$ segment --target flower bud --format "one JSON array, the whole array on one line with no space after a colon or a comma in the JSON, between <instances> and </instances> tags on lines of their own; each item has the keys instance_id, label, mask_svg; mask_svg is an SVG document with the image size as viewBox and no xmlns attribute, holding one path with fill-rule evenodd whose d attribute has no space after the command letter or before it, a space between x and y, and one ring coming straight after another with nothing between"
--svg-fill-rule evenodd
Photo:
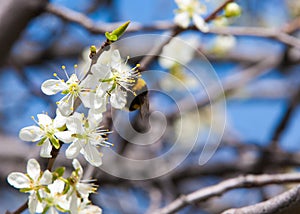
<instances>
[{"instance_id":1,"label":"flower bud","mask_svg":"<svg viewBox=\"0 0 300 214\"><path fill-rule=\"evenodd\" d=\"M225 8L224 10L225 12L225 16L227 17L231 17L240 16L241 14L241 10L240 6L236 3L234 2L230 2L232 3L228 3Z\"/></svg>"}]
</instances>

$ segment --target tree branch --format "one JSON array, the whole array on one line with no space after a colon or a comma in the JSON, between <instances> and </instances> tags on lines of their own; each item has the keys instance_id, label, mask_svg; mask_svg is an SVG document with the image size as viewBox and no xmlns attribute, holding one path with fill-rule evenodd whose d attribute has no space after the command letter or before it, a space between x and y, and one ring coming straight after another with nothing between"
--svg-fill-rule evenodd
<instances>
[{"instance_id":1,"label":"tree branch","mask_svg":"<svg viewBox=\"0 0 300 214\"><path fill-rule=\"evenodd\" d=\"M267 214L284 213L295 213L299 213L300 191L300 185L297 186L285 192L266 201L253 205L235 209L230 209L226 211L225 211L221 214L249 214L253 213L257 214L264 213L262 214ZM296 206L298 210L293 210Z\"/></svg>"},{"instance_id":2,"label":"tree branch","mask_svg":"<svg viewBox=\"0 0 300 214\"><path fill-rule=\"evenodd\" d=\"M267 175L269 174L261 175L252 175L242 176L226 180L216 185L204 188L194 192L187 195L183 195L174 201L170 204L158 211L154 212L156 214L168 214L173 213L177 211L190 204L201 202L213 197L221 195L230 190L240 188L244 188L264 186L270 184L280 184L287 183L300 182L300 173L292 173L288 174L281 174Z\"/></svg>"}]
</instances>

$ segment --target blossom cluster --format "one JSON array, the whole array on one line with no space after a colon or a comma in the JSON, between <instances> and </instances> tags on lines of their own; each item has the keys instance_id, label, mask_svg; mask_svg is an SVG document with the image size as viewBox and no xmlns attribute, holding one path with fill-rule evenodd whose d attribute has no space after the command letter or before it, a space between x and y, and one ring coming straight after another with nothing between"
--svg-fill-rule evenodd
<instances>
[{"instance_id":1,"label":"blossom cluster","mask_svg":"<svg viewBox=\"0 0 300 214\"><path fill-rule=\"evenodd\" d=\"M78 160L74 159L72 163L74 168L74 170L69 177L65 178L63 177L64 171L63 167L56 169L53 173L48 170L42 172L39 163L34 159L30 159L27 164L27 173L15 172L10 173L7 179L10 184L16 188L20 189L20 191L29 194L28 207L30 213L48 213L57 214L60 212L69 212L73 214L83 214L94 213L101 214L102 212L101 208L91 204L89 198L89 194L96 192L97 186L89 181L82 180L83 170Z\"/></svg>"},{"instance_id":2,"label":"blossom cluster","mask_svg":"<svg viewBox=\"0 0 300 214\"><path fill-rule=\"evenodd\" d=\"M80 81L78 76L75 71L69 78L64 65L62 67L66 74L67 80L60 78L54 72L55 79L46 80L41 87L42 91L47 95L53 95L60 92L63 96L57 103L56 117L53 119L46 114L37 114L37 120L33 117L36 125L29 126L21 129L19 136L22 140L36 142L41 146L40 156L46 158L51 158L52 147L59 149L62 143L69 145L66 151L66 157L70 159L76 158L79 153L83 154L86 160L92 165L97 167L102 164L101 153L97 150L101 146L108 147L113 145L107 141L107 135L109 131L98 126L102 120L102 114L106 109L107 103L110 102L111 106L117 109L122 109L126 104L126 100L127 92L135 93L130 89L139 75L135 68L131 69L123 62L118 50L112 51L104 52L96 64L91 67L91 71ZM88 110L87 118L84 114L75 111L77 101L81 102Z\"/></svg>"}]
</instances>

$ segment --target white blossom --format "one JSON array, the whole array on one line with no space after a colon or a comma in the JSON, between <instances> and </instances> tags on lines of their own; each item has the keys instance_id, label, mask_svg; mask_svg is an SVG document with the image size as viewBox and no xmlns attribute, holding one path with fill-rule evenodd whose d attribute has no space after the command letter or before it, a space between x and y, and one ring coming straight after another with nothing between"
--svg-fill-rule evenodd
<instances>
[{"instance_id":1,"label":"white blossom","mask_svg":"<svg viewBox=\"0 0 300 214\"><path fill-rule=\"evenodd\" d=\"M193 22L198 29L204 32L208 32L208 27L205 21L205 20L200 16L206 12L206 7L197 0L175 0L178 6L178 10L175 11L175 13L174 22L178 25L183 28L187 28L189 25L191 20L193 20Z\"/></svg>"},{"instance_id":2,"label":"white blossom","mask_svg":"<svg viewBox=\"0 0 300 214\"><path fill-rule=\"evenodd\" d=\"M72 140L71 133L67 131L62 132L59 128L65 125L66 121L66 117L62 116L58 110L56 112L57 114L54 120L50 118L47 114L37 114L38 122L33 118L37 125L25 127L21 129L19 135L20 139L26 141L30 141L34 142L39 141L38 145L41 145L41 149L40 154L41 157L50 158L51 156L52 145L58 149L60 145L59 140L65 143L70 143Z\"/></svg>"},{"instance_id":3,"label":"white blossom","mask_svg":"<svg viewBox=\"0 0 300 214\"><path fill-rule=\"evenodd\" d=\"M228 52L235 47L237 42L235 37L231 35L219 35L214 39L214 43L212 49L211 48L212 53L219 54L221 55L226 53Z\"/></svg>"},{"instance_id":4,"label":"white blossom","mask_svg":"<svg viewBox=\"0 0 300 214\"><path fill-rule=\"evenodd\" d=\"M27 174L19 173L21 172L13 172L9 174L7 179L9 184L15 187L20 189L24 192L28 192L30 195L29 194L28 206L30 213L36 213L38 209L37 208L39 203L37 194L42 194L44 186L50 184L52 181L52 176L51 172L47 170L43 172L41 172L39 163L34 159L30 159L27 164Z\"/></svg>"},{"instance_id":5,"label":"white blossom","mask_svg":"<svg viewBox=\"0 0 300 214\"><path fill-rule=\"evenodd\" d=\"M177 64L185 65L190 62L193 58L197 47L199 45L198 38L193 36L191 36L184 38L178 37L174 37L168 44L163 47L161 55L159 58L159 64L163 67L168 69L172 67Z\"/></svg>"},{"instance_id":6,"label":"white blossom","mask_svg":"<svg viewBox=\"0 0 300 214\"><path fill-rule=\"evenodd\" d=\"M67 116L71 114L74 110L74 103L77 97L78 99L79 97L85 107L90 108L91 103L94 99L94 93L91 87L93 84L93 79L91 75L88 75L84 80L80 81L75 73L68 77L66 70L65 72L68 79L65 83L65 80L59 78L55 72L54 75L58 79L51 79L47 80L43 83L41 88L43 92L47 95L52 95L56 94L60 92L65 95L61 100L57 102L58 108L63 115ZM61 67L65 70L64 66Z\"/></svg>"},{"instance_id":7,"label":"white blossom","mask_svg":"<svg viewBox=\"0 0 300 214\"><path fill-rule=\"evenodd\" d=\"M46 192L42 195L43 201L43 208L44 206L43 214L46 210L48 214L59 214L59 210L61 212L68 212L70 208L70 200L66 197L68 196L64 193L65 187L65 182L61 180L57 179L53 183L48 185L48 188L50 192Z\"/></svg>"},{"instance_id":8,"label":"white blossom","mask_svg":"<svg viewBox=\"0 0 300 214\"><path fill-rule=\"evenodd\" d=\"M71 177L70 176L71 183L71 187L69 191L69 195L71 195L70 209L72 214L75 213L86 213L83 211L94 210L92 209L98 210L92 205L91 205L88 198L90 193L92 193L96 192L97 188L96 184L90 183L94 180L82 180L83 172L83 170L78 160L74 159L72 163L75 170L74 172L73 170Z\"/></svg>"},{"instance_id":9,"label":"white blossom","mask_svg":"<svg viewBox=\"0 0 300 214\"><path fill-rule=\"evenodd\" d=\"M66 125L69 131L72 132L72 136L74 139L73 143L67 148L66 153L67 158L71 159L77 157L78 153L82 153L87 161L94 166L98 167L103 163L101 158L102 154L98 151L97 147L101 146L105 146L107 147L113 145L107 141L103 136L110 132L106 130L102 130L94 123L84 118L82 114L76 112L67 119Z\"/></svg>"},{"instance_id":10,"label":"white blossom","mask_svg":"<svg viewBox=\"0 0 300 214\"><path fill-rule=\"evenodd\" d=\"M133 86L139 74L136 70L135 72L136 67L131 69L125 64L122 61L120 54L118 50L115 50L111 52L110 62L103 64L101 63L108 60L103 60L94 65L91 70L93 74L100 82L96 90L96 100L107 99L104 97L110 96L110 102L112 106L117 109L122 109L126 104L127 92L134 93L130 88Z\"/></svg>"}]
</instances>

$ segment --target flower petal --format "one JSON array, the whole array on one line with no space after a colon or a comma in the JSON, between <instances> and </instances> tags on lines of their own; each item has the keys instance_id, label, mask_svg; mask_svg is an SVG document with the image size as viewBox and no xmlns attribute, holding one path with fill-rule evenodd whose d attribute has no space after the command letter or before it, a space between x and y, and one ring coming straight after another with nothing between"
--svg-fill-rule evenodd
<instances>
[{"instance_id":1,"label":"flower petal","mask_svg":"<svg viewBox=\"0 0 300 214\"><path fill-rule=\"evenodd\" d=\"M41 172L39 163L34 159L30 159L27 164L27 174L36 182L40 176L40 172Z\"/></svg>"},{"instance_id":2,"label":"flower petal","mask_svg":"<svg viewBox=\"0 0 300 214\"><path fill-rule=\"evenodd\" d=\"M49 139L46 139L42 146L41 145L40 156L46 158L50 158L52 157L51 153L52 149L52 144L51 144Z\"/></svg>"},{"instance_id":3,"label":"flower petal","mask_svg":"<svg viewBox=\"0 0 300 214\"><path fill-rule=\"evenodd\" d=\"M79 142L78 141L78 140L74 142L67 148L65 155L66 153L66 157L69 159L72 159L76 157L77 157L80 152L80 151L82 148Z\"/></svg>"},{"instance_id":4,"label":"flower petal","mask_svg":"<svg viewBox=\"0 0 300 214\"><path fill-rule=\"evenodd\" d=\"M70 131L75 134L75 133L78 134L82 134L84 131L83 127L82 120L83 119L81 114L78 113L73 115L67 119L66 125L69 131Z\"/></svg>"},{"instance_id":5,"label":"flower petal","mask_svg":"<svg viewBox=\"0 0 300 214\"><path fill-rule=\"evenodd\" d=\"M92 144L87 144L84 148L83 154L86 160L92 165L96 167L98 167L102 164L102 160L101 155L97 149L97 148L91 145Z\"/></svg>"},{"instance_id":6,"label":"flower petal","mask_svg":"<svg viewBox=\"0 0 300 214\"><path fill-rule=\"evenodd\" d=\"M51 80L47 80L44 82L43 83L41 87L42 92L47 95L53 95L61 91L68 89L68 87L65 82L64 82L61 80L49 79Z\"/></svg>"},{"instance_id":7,"label":"flower petal","mask_svg":"<svg viewBox=\"0 0 300 214\"><path fill-rule=\"evenodd\" d=\"M91 71L93 74L94 79L98 81L101 80L103 80L111 78L112 76L111 70L109 66L98 63L94 65L93 65L91 69Z\"/></svg>"},{"instance_id":8,"label":"flower petal","mask_svg":"<svg viewBox=\"0 0 300 214\"><path fill-rule=\"evenodd\" d=\"M68 116L73 112L74 100L75 100L73 95L69 94L68 94L62 98L58 103L58 107L60 111L63 116Z\"/></svg>"},{"instance_id":9,"label":"flower petal","mask_svg":"<svg viewBox=\"0 0 300 214\"><path fill-rule=\"evenodd\" d=\"M40 130L42 129L36 126L27 126L29 127L25 127L20 130L19 136L21 140L28 141L32 141L32 142L40 140L44 134L42 130Z\"/></svg>"},{"instance_id":10,"label":"flower petal","mask_svg":"<svg viewBox=\"0 0 300 214\"><path fill-rule=\"evenodd\" d=\"M83 172L82 166L81 166L80 162L76 159L75 158L72 162L72 164L75 170L79 169L78 173L79 173L80 178Z\"/></svg>"},{"instance_id":11,"label":"flower petal","mask_svg":"<svg viewBox=\"0 0 300 214\"><path fill-rule=\"evenodd\" d=\"M38 200L35 192L34 192L29 196L28 205L28 209L31 214L33 214L37 212L37 210Z\"/></svg>"},{"instance_id":12,"label":"flower petal","mask_svg":"<svg viewBox=\"0 0 300 214\"><path fill-rule=\"evenodd\" d=\"M85 106L83 107L90 108L93 106L95 98L95 93L91 92L81 92L79 95L83 105Z\"/></svg>"},{"instance_id":13,"label":"flower petal","mask_svg":"<svg viewBox=\"0 0 300 214\"><path fill-rule=\"evenodd\" d=\"M16 188L28 188L30 185L30 180L25 174L17 172L13 172L9 174L7 180L9 184Z\"/></svg>"},{"instance_id":14,"label":"flower petal","mask_svg":"<svg viewBox=\"0 0 300 214\"><path fill-rule=\"evenodd\" d=\"M40 180L40 184L45 185L51 184L52 182L52 177L53 177L51 172L48 170L44 171L44 172Z\"/></svg>"},{"instance_id":15,"label":"flower petal","mask_svg":"<svg viewBox=\"0 0 300 214\"><path fill-rule=\"evenodd\" d=\"M120 70L120 67L122 63L121 62L121 58L120 54L118 50L114 50L111 55L111 66L113 69Z\"/></svg>"},{"instance_id":16,"label":"flower petal","mask_svg":"<svg viewBox=\"0 0 300 214\"><path fill-rule=\"evenodd\" d=\"M101 113L104 112L100 110L90 109L88 113L88 120L91 127L96 127L101 122L103 118L103 114Z\"/></svg>"},{"instance_id":17,"label":"flower petal","mask_svg":"<svg viewBox=\"0 0 300 214\"><path fill-rule=\"evenodd\" d=\"M183 28L187 28L189 26L190 20L189 14L186 12L180 12L176 14L174 18L174 22L178 25Z\"/></svg>"},{"instance_id":18,"label":"flower petal","mask_svg":"<svg viewBox=\"0 0 300 214\"><path fill-rule=\"evenodd\" d=\"M126 104L126 97L127 93L118 88L117 88L113 91L115 92L111 94L110 100L112 107L117 108L115 109L120 109L124 108L124 107Z\"/></svg>"},{"instance_id":19,"label":"flower petal","mask_svg":"<svg viewBox=\"0 0 300 214\"><path fill-rule=\"evenodd\" d=\"M200 16L196 14L194 14L193 17L193 21L195 25L200 31L204 32L208 32L209 30L208 26L204 19Z\"/></svg>"},{"instance_id":20,"label":"flower petal","mask_svg":"<svg viewBox=\"0 0 300 214\"><path fill-rule=\"evenodd\" d=\"M47 126L52 124L53 121L52 120L48 115L44 114L38 114L37 116L39 125L43 126Z\"/></svg>"},{"instance_id":21,"label":"flower petal","mask_svg":"<svg viewBox=\"0 0 300 214\"><path fill-rule=\"evenodd\" d=\"M55 135L59 140L65 143L71 143L74 139L72 136L73 132L69 131L64 131L60 132L56 132Z\"/></svg>"},{"instance_id":22,"label":"flower petal","mask_svg":"<svg viewBox=\"0 0 300 214\"><path fill-rule=\"evenodd\" d=\"M53 127L55 128L59 128L65 125L67 117L63 116L58 108L57 110L56 108L56 116L54 120L53 121Z\"/></svg>"}]
</instances>

